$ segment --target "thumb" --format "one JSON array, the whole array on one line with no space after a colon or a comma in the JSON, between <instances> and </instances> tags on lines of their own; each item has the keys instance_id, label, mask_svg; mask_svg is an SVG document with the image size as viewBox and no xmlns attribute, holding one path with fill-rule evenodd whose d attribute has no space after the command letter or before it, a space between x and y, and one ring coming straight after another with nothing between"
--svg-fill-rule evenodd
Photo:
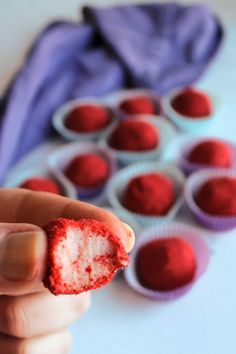
<instances>
[{"instance_id":1,"label":"thumb","mask_svg":"<svg viewBox=\"0 0 236 354\"><path fill-rule=\"evenodd\" d=\"M26 224L12 224L0 223L0 295L17 295L31 293L43 289L42 279L43 279L46 267L47 247L47 242L46 235L42 229L34 225Z\"/></svg>"}]
</instances>

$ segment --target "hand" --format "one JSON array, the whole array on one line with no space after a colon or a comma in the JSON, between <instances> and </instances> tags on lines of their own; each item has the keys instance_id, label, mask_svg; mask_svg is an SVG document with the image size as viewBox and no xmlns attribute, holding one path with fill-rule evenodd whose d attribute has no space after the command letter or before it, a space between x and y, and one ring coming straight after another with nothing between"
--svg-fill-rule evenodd
<instances>
[{"instance_id":1,"label":"hand","mask_svg":"<svg viewBox=\"0 0 236 354\"><path fill-rule=\"evenodd\" d=\"M40 228L53 218L60 217L77 219L84 218L91 218L108 223L112 229L121 239L127 251L132 249L134 242L134 235L127 225L123 224L111 213L86 203L75 201L48 193L34 192L21 189L0 189L0 199L1 203L0 212L0 293L0 354L65 354L69 352L71 342L70 335L65 328L79 318L87 309L90 303L89 293L73 296L54 296L43 286L42 281L45 272L47 249L47 242L45 232Z\"/></svg>"}]
</instances>

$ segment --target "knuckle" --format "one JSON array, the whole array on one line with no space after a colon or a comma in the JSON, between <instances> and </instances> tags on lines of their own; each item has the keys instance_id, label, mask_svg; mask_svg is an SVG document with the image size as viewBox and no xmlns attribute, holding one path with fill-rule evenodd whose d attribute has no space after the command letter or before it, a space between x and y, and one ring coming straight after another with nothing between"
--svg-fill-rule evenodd
<instances>
[{"instance_id":1,"label":"knuckle","mask_svg":"<svg viewBox=\"0 0 236 354\"><path fill-rule=\"evenodd\" d=\"M12 299L6 304L5 309L5 311L4 315L5 319L5 327L7 334L20 338L23 338L28 336L29 328L30 328L27 317L24 307L20 304L20 302L14 299Z\"/></svg>"}]
</instances>

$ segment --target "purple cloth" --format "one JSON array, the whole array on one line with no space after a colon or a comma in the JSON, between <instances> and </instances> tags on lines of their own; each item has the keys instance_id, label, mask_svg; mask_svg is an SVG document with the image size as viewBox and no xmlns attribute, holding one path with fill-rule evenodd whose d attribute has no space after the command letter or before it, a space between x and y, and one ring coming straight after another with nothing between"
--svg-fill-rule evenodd
<instances>
[{"instance_id":1,"label":"purple cloth","mask_svg":"<svg viewBox=\"0 0 236 354\"><path fill-rule=\"evenodd\" d=\"M219 48L223 37L223 30L219 21L206 6L182 6L175 3L128 6L120 6L108 8L84 8L84 21L80 24L74 24L66 22L56 22L50 25L39 35L27 57L26 62L11 84L6 95L0 103L0 112L2 112L2 121L0 133L0 180L2 181L11 166L30 150L49 138L52 132L51 117L54 111L62 104L71 98L86 96L99 96L123 87L144 87L154 89L158 94L163 94L177 86L188 85L196 81L200 77Z\"/></svg>"}]
</instances>

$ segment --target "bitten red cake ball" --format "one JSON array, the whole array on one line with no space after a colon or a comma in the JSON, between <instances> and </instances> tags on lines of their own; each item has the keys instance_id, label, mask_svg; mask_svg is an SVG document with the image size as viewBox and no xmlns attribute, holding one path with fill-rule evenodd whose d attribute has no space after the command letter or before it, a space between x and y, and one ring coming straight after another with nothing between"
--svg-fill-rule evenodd
<instances>
[{"instance_id":1,"label":"bitten red cake ball","mask_svg":"<svg viewBox=\"0 0 236 354\"><path fill-rule=\"evenodd\" d=\"M103 185L107 180L109 176L109 165L106 159L96 154L84 154L76 156L69 164L65 170L65 174L72 183L76 186L86 188L95 188Z\"/></svg>"},{"instance_id":2,"label":"bitten red cake ball","mask_svg":"<svg viewBox=\"0 0 236 354\"><path fill-rule=\"evenodd\" d=\"M19 187L22 188L28 189L34 191L48 192L56 194L61 194L60 189L56 182L47 178L37 177L33 177L24 181Z\"/></svg>"},{"instance_id":3,"label":"bitten red cake ball","mask_svg":"<svg viewBox=\"0 0 236 354\"><path fill-rule=\"evenodd\" d=\"M134 97L131 97L126 99L122 101L119 108L128 114L132 115L133 114L155 114L155 105L153 101L153 100L148 97L144 96L138 96Z\"/></svg>"},{"instance_id":4,"label":"bitten red cake ball","mask_svg":"<svg viewBox=\"0 0 236 354\"><path fill-rule=\"evenodd\" d=\"M216 177L218 178L213 178L208 181L201 187L196 196L196 202L200 209L209 214L219 216L236 216L236 178L232 177Z\"/></svg>"},{"instance_id":5,"label":"bitten red cake ball","mask_svg":"<svg viewBox=\"0 0 236 354\"><path fill-rule=\"evenodd\" d=\"M174 290L191 282L194 278L196 271L196 257L192 247L186 240L176 237L172 237L167 239L160 239L149 242L140 249L137 258L136 265L137 275L140 282L145 288L158 291L163 291Z\"/></svg>"},{"instance_id":6,"label":"bitten red cake ball","mask_svg":"<svg viewBox=\"0 0 236 354\"><path fill-rule=\"evenodd\" d=\"M148 215L154 215L158 216L165 215L169 210L172 206L175 200L175 191L174 186L172 180L168 177L162 174L158 173L150 173L137 176L130 180L128 184L124 193L122 203L124 207L131 211L139 214Z\"/></svg>"},{"instance_id":7,"label":"bitten red cake ball","mask_svg":"<svg viewBox=\"0 0 236 354\"><path fill-rule=\"evenodd\" d=\"M97 105L84 104L77 107L72 110L68 115L65 120L65 124L67 128L76 132L85 133L91 132L98 131L108 126L111 120L110 112L105 108L101 106Z\"/></svg>"},{"instance_id":8,"label":"bitten red cake ball","mask_svg":"<svg viewBox=\"0 0 236 354\"><path fill-rule=\"evenodd\" d=\"M93 220L87 219L77 221L59 218L52 220L49 224L44 227L48 240L48 256L47 273L43 283L54 295L67 294L77 294L101 287L111 281L118 269L122 269L128 265L128 256L119 237L112 232L107 224Z\"/></svg>"},{"instance_id":9,"label":"bitten red cake ball","mask_svg":"<svg viewBox=\"0 0 236 354\"><path fill-rule=\"evenodd\" d=\"M173 108L179 113L187 117L196 118L201 118L210 115L212 111L212 103L210 97L206 94L200 91L193 88L187 88L180 93L175 97L174 98L171 103Z\"/></svg>"},{"instance_id":10,"label":"bitten red cake ball","mask_svg":"<svg viewBox=\"0 0 236 354\"><path fill-rule=\"evenodd\" d=\"M127 119L119 123L119 124L112 133L110 138L109 145L115 149L125 151L146 151L151 150L157 147L159 143L159 134L157 130L153 125L148 122L133 119Z\"/></svg>"},{"instance_id":11,"label":"bitten red cake ball","mask_svg":"<svg viewBox=\"0 0 236 354\"><path fill-rule=\"evenodd\" d=\"M211 166L214 167L230 167L232 163L233 158L233 154L232 149L228 144L216 139L212 139L210 140L204 141L198 144L193 148L187 159L193 163Z\"/></svg>"}]
</instances>

